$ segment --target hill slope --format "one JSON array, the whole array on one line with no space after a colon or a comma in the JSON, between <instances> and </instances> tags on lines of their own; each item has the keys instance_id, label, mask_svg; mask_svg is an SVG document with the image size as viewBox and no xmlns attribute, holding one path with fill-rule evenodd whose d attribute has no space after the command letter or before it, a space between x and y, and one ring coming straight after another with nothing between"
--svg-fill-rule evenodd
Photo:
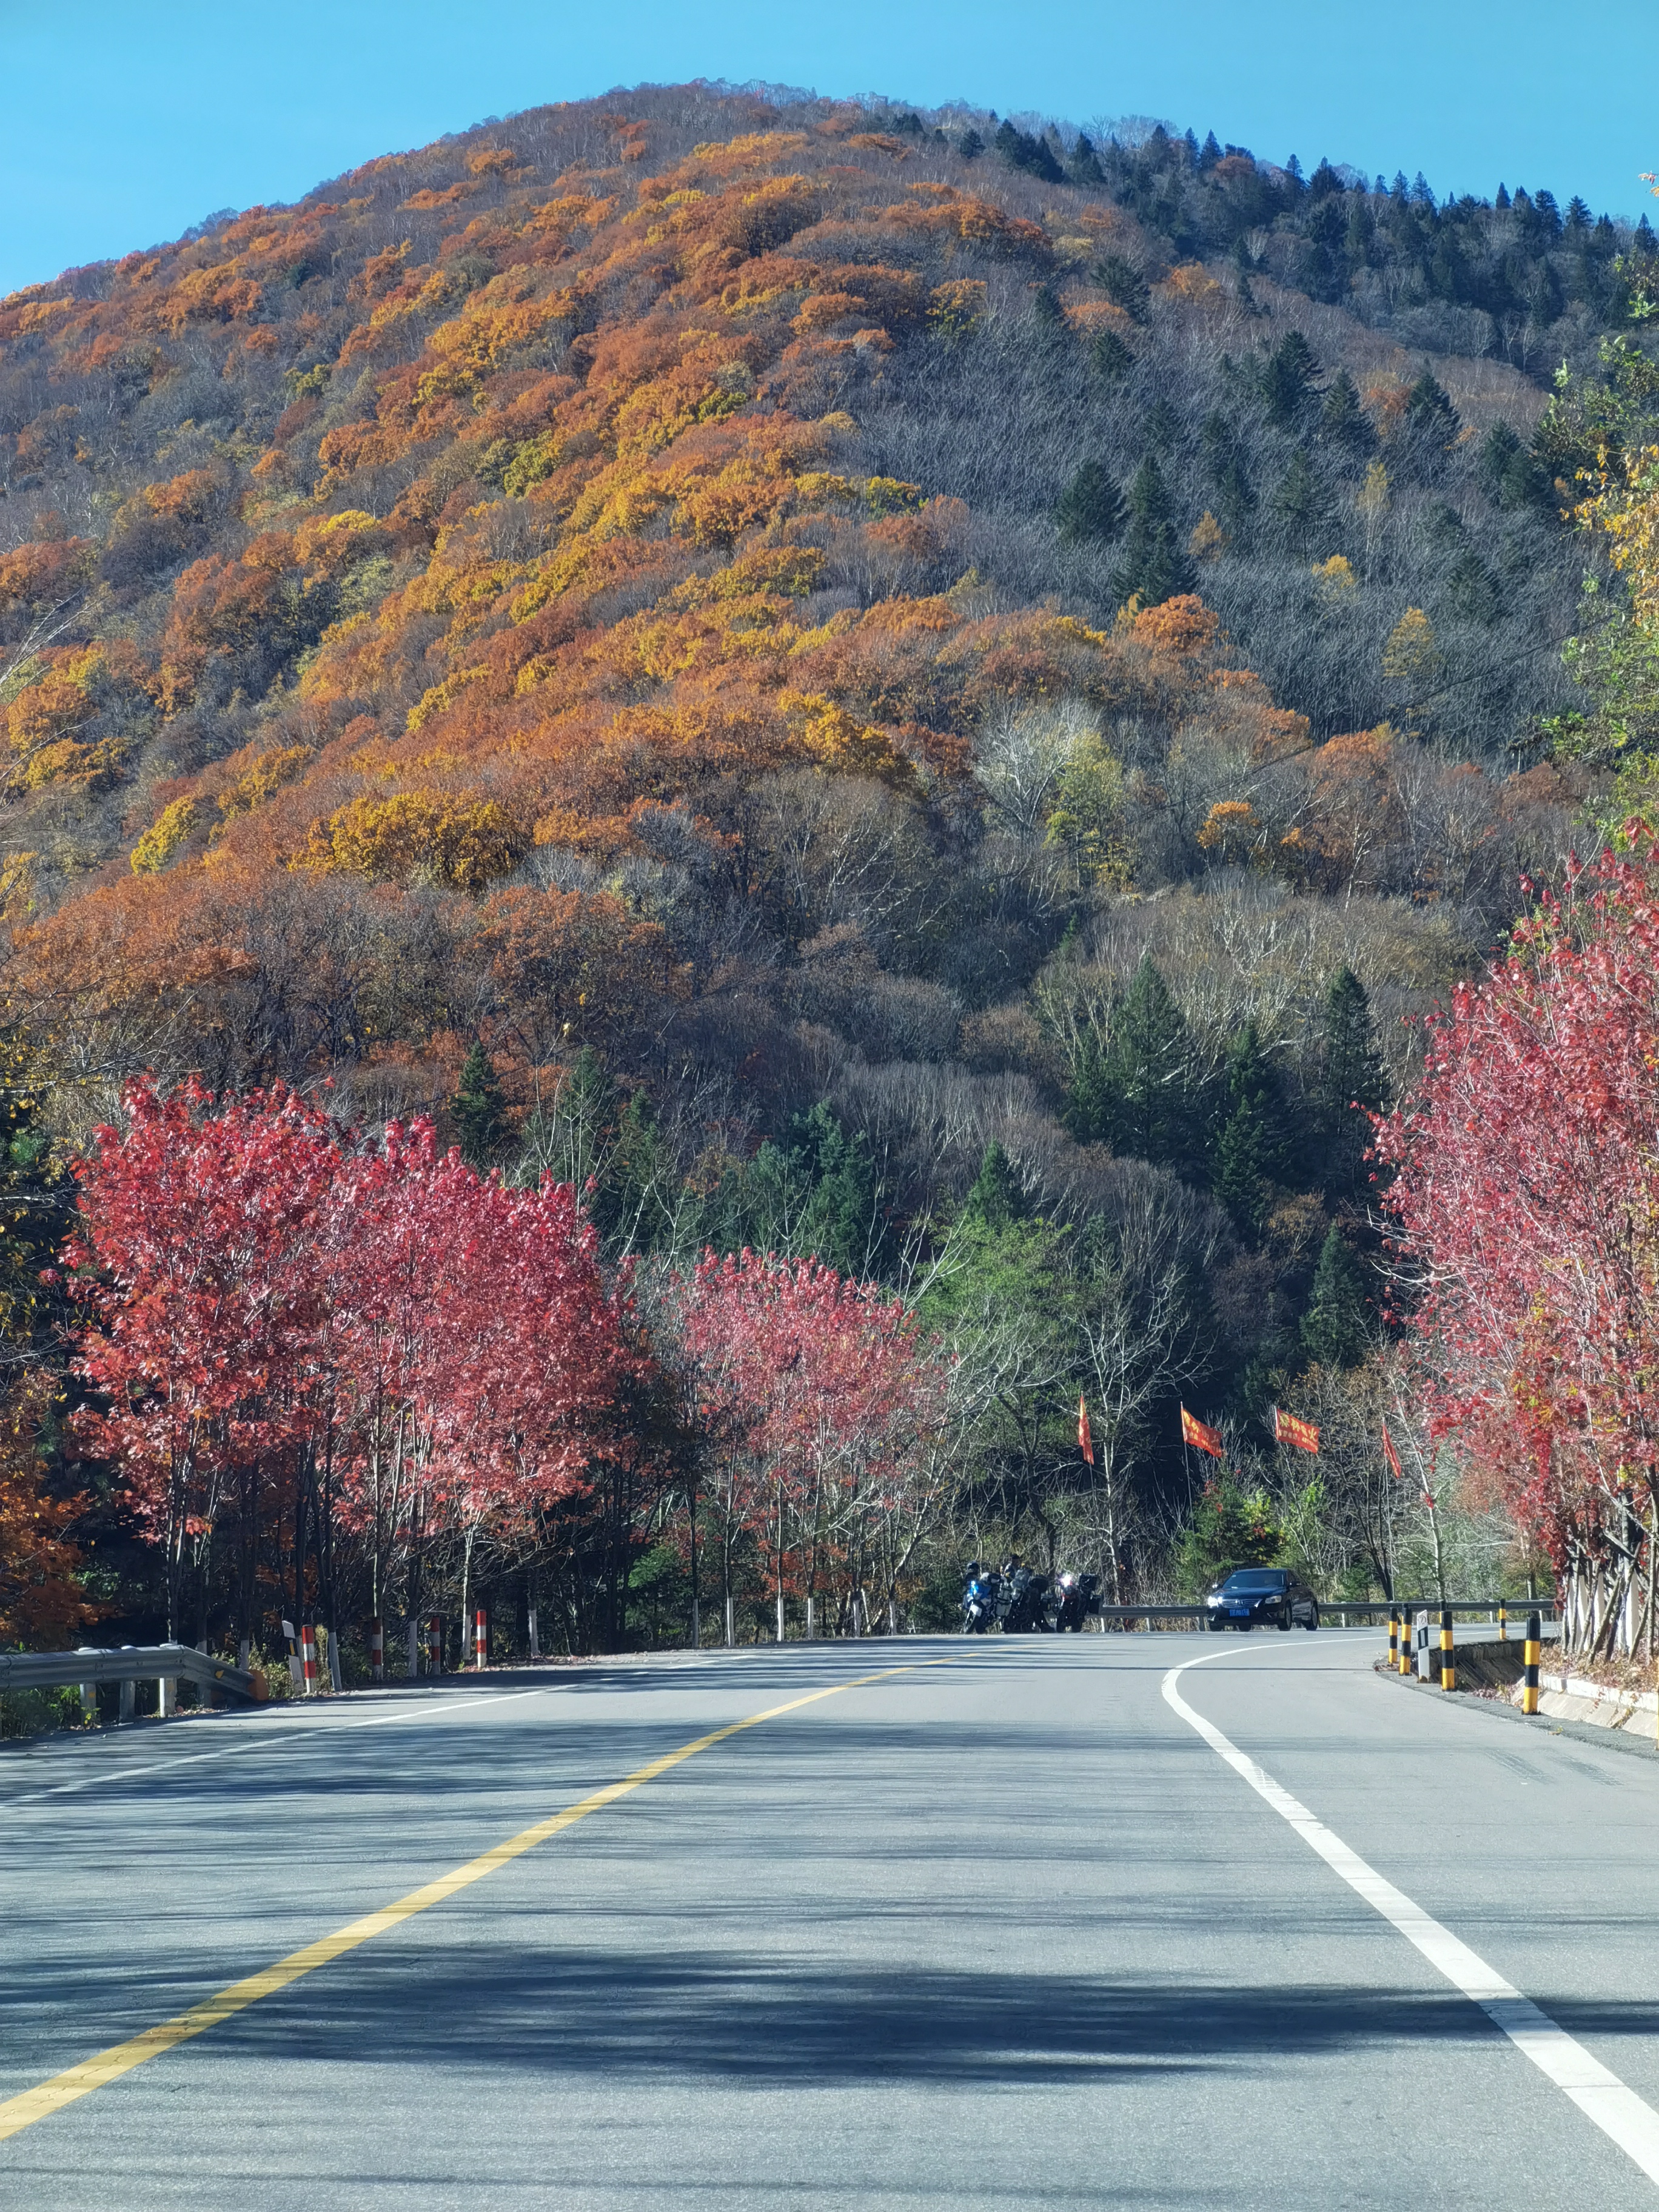
<instances>
[{"instance_id":1,"label":"hill slope","mask_svg":"<svg viewBox=\"0 0 1659 2212\"><path fill-rule=\"evenodd\" d=\"M1534 204L1460 212L1155 135L1137 149L918 118L686 88L530 113L354 172L288 210L258 210L0 304L1 523L12 1006L50 1056L63 1127L81 1129L132 1069L202 1067L216 1085L332 1076L345 1105L372 1116L444 1102L470 1042L483 1037L513 1117L546 1104L584 1045L667 1121L677 1191L726 1191L758 1139L824 1099L882 1163L884 1218L899 1225L969 1184L988 1139L1005 1141L1031 1189L1094 1204L1109 1127L1088 1099L1129 975L1149 951L1181 1002L1204 1097L1247 1016L1297 1097L1316 1090L1321 994L1346 963L1389 1013L1417 1003L1503 926L1519 866L1553 861L1578 794L1550 767L1516 772L1540 710L1557 703L1582 552L1560 528L1533 366L1546 339L1585 343L1621 306L1607 233ZM1534 302L1507 338L1494 257L1509 286ZM1203 1187L1214 1132L1174 1166ZM1480 358L1420 350L1432 338L1497 346ZM1304 1287L1313 1215L1291 1237Z\"/></svg>"}]
</instances>

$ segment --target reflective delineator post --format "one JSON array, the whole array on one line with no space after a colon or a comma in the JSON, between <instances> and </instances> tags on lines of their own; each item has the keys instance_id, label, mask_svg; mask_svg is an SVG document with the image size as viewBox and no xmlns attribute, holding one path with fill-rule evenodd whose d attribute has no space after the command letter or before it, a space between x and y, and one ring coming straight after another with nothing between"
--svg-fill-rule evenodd
<instances>
[{"instance_id":1,"label":"reflective delineator post","mask_svg":"<svg viewBox=\"0 0 1659 2212\"><path fill-rule=\"evenodd\" d=\"M1541 1638L1541 1622L1540 1613L1534 1611L1528 1614L1523 1650L1524 1674L1522 1710L1524 1714L1537 1715L1539 1709L1539 1672Z\"/></svg>"},{"instance_id":2,"label":"reflective delineator post","mask_svg":"<svg viewBox=\"0 0 1659 2212\"><path fill-rule=\"evenodd\" d=\"M303 1692L307 1698L316 1694L318 1661L315 1626L310 1624L302 1624L300 1632L302 1668Z\"/></svg>"},{"instance_id":3,"label":"reflective delineator post","mask_svg":"<svg viewBox=\"0 0 1659 2212\"><path fill-rule=\"evenodd\" d=\"M1389 1666L1390 1671L1398 1671L1401 1619L1398 1607L1390 1610L1389 1626Z\"/></svg>"},{"instance_id":4,"label":"reflective delineator post","mask_svg":"<svg viewBox=\"0 0 1659 2212\"><path fill-rule=\"evenodd\" d=\"M484 1607L479 1607L475 1613L475 1668L482 1671L487 1664L487 1614Z\"/></svg>"},{"instance_id":5,"label":"reflective delineator post","mask_svg":"<svg viewBox=\"0 0 1659 2212\"><path fill-rule=\"evenodd\" d=\"M540 1658L538 1638L538 1608L532 1602L527 1609L527 1626L529 1656L532 1660Z\"/></svg>"},{"instance_id":6,"label":"reflective delineator post","mask_svg":"<svg viewBox=\"0 0 1659 2212\"><path fill-rule=\"evenodd\" d=\"M1414 1633L1413 1619L1408 1607L1403 1617L1400 1653L1400 1671L1402 1676L1409 1676L1413 1672L1414 1662L1413 1648Z\"/></svg>"},{"instance_id":7,"label":"reflective delineator post","mask_svg":"<svg viewBox=\"0 0 1659 2212\"><path fill-rule=\"evenodd\" d=\"M368 1625L369 1662L372 1683L380 1684L385 1680L384 1645L384 1625L379 1619L374 1619Z\"/></svg>"},{"instance_id":8,"label":"reflective delineator post","mask_svg":"<svg viewBox=\"0 0 1659 2212\"><path fill-rule=\"evenodd\" d=\"M1440 1650L1441 1656L1440 1678L1442 1690L1449 1692L1455 1689L1453 1618L1451 1608L1446 1607L1442 1609L1440 1629Z\"/></svg>"},{"instance_id":9,"label":"reflective delineator post","mask_svg":"<svg viewBox=\"0 0 1659 2212\"><path fill-rule=\"evenodd\" d=\"M428 1620L428 1667L429 1674L435 1676L442 1672L443 1660L442 1638L442 1624L439 1617L434 1616Z\"/></svg>"},{"instance_id":10,"label":"reflective delineator post","mask_svg":"<svg viewBox=\"0 0 1659 2212\"><path fill-rule=\"evenodd\" d=\"M1505 1601L1500 1599L1498 1608L1498 1637L1501 1642L1508 1642L1507 1627L1507 1609Z\"/></svg>"}]
</instances>

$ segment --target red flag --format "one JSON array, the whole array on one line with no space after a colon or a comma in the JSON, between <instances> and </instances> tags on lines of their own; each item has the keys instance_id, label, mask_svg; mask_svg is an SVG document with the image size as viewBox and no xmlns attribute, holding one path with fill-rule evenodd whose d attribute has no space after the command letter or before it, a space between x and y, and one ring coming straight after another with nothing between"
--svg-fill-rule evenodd
<instances>
[{"instance_id":1,"label":"red flag","mask_svg":"<svg viewBox=\"0 0 1659 2212\"><path fill-rule=\"evenodd\" d=\"M1384 1423L1382 1431L1382 1439L1385 1459L1393 1477L1400 1481L1404 1480L1404 1469L1390 1434Z\"/></svg>"},{"instance_id":2,"label":"red flag","mask_svg":"<svg viewBox=\"0 0 1659 2212\"><path fill-rule=\"evenodd\" d=\"M1092 1468L1095 1463L1085 1398L1080 1393L1078 1419L1078 1444L1087 1463Z\"/></svg>"},{"instance_id":3,"label":"red flag","mask_svg":"<svg viewBox=\"0 0 1659 2212\"><path fill-rule=\"evenodd\" d=\"M1317 1425L1284 1413L1275 1405L1272 1410L1273 1430L1276 1443L1291 1445L1316 1455L1319 1450L1320 1431Z\"/></svg>"},{"instance_id":4,"label":"red flag","mask_svg":"<svg viewBox=\"0 0 1659 2212\"><path fill-rule=\"evenodd\" d=\"M1224 1455L1224 1439L1219 1429L1204 1423L1188 1412L1183 1404L1179 1407L1183 1443L1218 1458Z\"/></svg>"}]
</instances>

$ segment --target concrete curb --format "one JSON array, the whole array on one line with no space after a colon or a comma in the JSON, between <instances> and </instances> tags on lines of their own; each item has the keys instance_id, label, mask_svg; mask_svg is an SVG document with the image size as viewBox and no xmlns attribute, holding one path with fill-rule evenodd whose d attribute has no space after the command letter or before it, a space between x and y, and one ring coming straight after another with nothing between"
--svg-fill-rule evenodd
<instances>
[{"instance_id":1,"label":"concrete curb","mask_svg":"<svg viewBox=\"0 0 1659 2212\"><path fill-rule=\"evenodd\" d=\"M1652 1738L1629 1735L1624 1729L1542 1714L1534 1717L1523 1714L1502 1698L1491 1698L1455 1690L1448 1694L1434 1685L1378 1669L1379 1678L1442 1702L1449 1695L1457 1701L1457 1710L1481 1711L1534 1732L1596 1745L1659 1764L1659 1745Z\"/></svg>"}]
</instances>

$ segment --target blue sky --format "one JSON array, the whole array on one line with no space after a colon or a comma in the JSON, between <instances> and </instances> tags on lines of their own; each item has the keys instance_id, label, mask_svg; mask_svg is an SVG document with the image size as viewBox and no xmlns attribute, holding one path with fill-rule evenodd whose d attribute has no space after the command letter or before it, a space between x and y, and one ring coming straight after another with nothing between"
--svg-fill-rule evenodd
<instances>
[{"instance_id":1,"label":"blue sky","mask_svg":"<svg viewBox=\"0 0 1659 2212\"><path fill-rule=\"evenodd\" d=\"M842 95L872 90L929 105L959 97L1007 113L1031 110L1071 118L1152 114L1249 146L1264 159L1349 161L1370 173L1421 170L1439 195L1523 183L1634 216L1647 203L1636 173L1659 167L1659 9L1651 0L1395 0L1389 8L1272 0L1189 0L1180 7L1047 0L1021 7L842 0L833 11L744 0L700 6L641 0L575 8L505 0L342 0L298 10L177 0L51 7L0 0L0 46L9 87L0 147L0 294L74 265L166 240L218 208L287 200L358 161L548 100L585 98L621 85L702 76L781 82Z\"/></svg>"}]
</instances>

